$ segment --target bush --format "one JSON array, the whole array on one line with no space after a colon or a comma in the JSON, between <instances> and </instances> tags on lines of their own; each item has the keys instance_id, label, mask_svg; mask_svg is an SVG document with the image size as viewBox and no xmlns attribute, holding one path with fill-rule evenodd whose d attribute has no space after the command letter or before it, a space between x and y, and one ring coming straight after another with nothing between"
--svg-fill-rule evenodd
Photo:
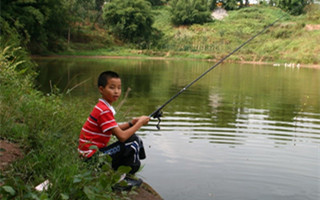
<instances>
[{"instance_id":1,"label":"bush","mask_svg":"<svg viewBox=\"0 0 320 200\"><path fill-rule=\"evenodd\" d=\"M138 0L134 1L128 0L115 0L106 4L103 9L103 17L106 24L111 30L113 34L122 40L127 42L131 42L139 45L143 47L147 46L151 43L155 41L154 38L160 34L157 30L152 27L154 20L153 15L151 9L151 4L144 0Z\"/></svg>"},{"instance_id":2,"label":"bush","mask_svg":"<svg viewBox=\"0 0 320 200\"><path fill-rule=\"evenodd\" d=\"M172 0L171 2L170 0L171 21L174 25L182 25L201 24L211 21L211 16L209 11L209 7L206 0Z\"/></svg>"},{"instance_id":3,"label":"bush","mask_svg":"<svg viewBox=\"0 0 320 200\"><path fill-rule=\"evenodd\" d=\"M238 3L237 0L227 0L224 4L224 8L227 10L235 10L239 8L238 4L236 3Z\"/></svg>"},{"instance_id":4,"label":"bush","mask_svg":"<svg viewBox=\"0 0 320 200\"><path fill-rule=\"evenodd\" d=\"M158 6L162 5L166 3L166 0L146 0L152 4L152 6Z\"/></svg>"},{"instance_id":5,"label":"bush","mask_svg":"<svg viewBox=\"0 0 320 200\"><path fill-rule=\"evenodd\" d=\"M303 13L304 11L304 9L307 5L312 3L312 1L308 0L289 0L291 1L285 0L276 0L275 3L276 6L288 12L293 15L299 15Z\"/></svg>"},{"instance_id":6,"label":"bush","mask_svg":"<svg viewBox=\"0 0 320 200\"><path fill-rule=\"evenodd\" d=\"M314 23L320 23L320 4L313 4L306 6L304 10L307 14L307 19L311 21L314 21Z\"/></svg>"}]
</instances>

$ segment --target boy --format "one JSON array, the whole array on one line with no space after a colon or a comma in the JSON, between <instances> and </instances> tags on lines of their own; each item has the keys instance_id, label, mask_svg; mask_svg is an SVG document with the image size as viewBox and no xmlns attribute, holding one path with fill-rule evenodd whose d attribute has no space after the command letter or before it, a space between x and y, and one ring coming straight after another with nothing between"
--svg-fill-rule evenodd
<instances>
[{"instance_id":1,"label":"boy","mask_svg":"<svg viewBox=\"0 0 320 200\"><path fill-rule=\"evenodd\" d=\"M145 159L145 154L142 141L135 133L142 126L148 123L150 118L146 116L143 116L136 118L129 122L118 125L114 118L116 112L112 106L113 102L117 101L121 94L121 79L117 73L110 71L106 71L101 73L98 79L98 89L102 96L92 111L84 125L80 133L78 150L82 156L90 160L92 156L96 153L97 149L89 149L93 145L97 146L100 152L110 155L112 158L112 166L115 170L122 165L131 167L130 175L136 173L140 166L140 159ZM136 180L128 178L125 180L133 186L138 186L143 182L140 180ZM112 144L107 146L112 134L117 137L118 141Z\"/></svg>"}]
</instances>

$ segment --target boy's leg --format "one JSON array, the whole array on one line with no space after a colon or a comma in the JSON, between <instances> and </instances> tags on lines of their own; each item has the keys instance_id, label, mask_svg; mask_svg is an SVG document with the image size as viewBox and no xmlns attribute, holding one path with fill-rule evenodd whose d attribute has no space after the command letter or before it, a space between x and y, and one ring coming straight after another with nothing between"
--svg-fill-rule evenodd
<instances>
[{"instance_id":1,"label":"boy's leg","mask_svg":"<svg viewBox=\"0 0 320 200\"><path fill-rule=\"evenodd\" d=\"M132 169L130 173L132 174L136 173L139 169L141 165L140 159L141 160L146 158L146 157L144 148L142 140L135 134L134 134L124 143L125 147L123 154L123 165L130 166Z\"/></svg>"},{"instance_id":2,"label":"boy's leg","mask_svg":"<svg viewBox=\"0 0 320 200\"><path fill-rule=\"evenodd\" d=\"M99 149L99 151L105 154L108 154L112 159L112 168L115 170L117 170L118 167L121 166L121 159L124 149L124 144L118 141L116 142L111 144L106 147Z\"/></svg>"},{"instance_id":3,"label":"boy's leg","mask_svg":"<svg viewBox=\"0 0 320 200\"><path fill-rule=\"evenodd\" d=\"M130 173L133 174L139 170L141 163L140 164L140 159L145 159L146 156L145 153L142 140L135 134L128 139L128 140L123 143L122 143L118 141L104 148L101 148L100 151L107 154L111 156L112 160L112 166L115 171L118 167L123 166L127 166L131 167L131 169Z\"/></svg>"}]
</instances>

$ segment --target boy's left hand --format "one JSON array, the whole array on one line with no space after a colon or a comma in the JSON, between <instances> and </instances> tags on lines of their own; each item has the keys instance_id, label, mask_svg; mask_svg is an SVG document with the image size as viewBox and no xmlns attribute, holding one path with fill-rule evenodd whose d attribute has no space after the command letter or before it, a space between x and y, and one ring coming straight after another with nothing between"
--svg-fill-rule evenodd
<instances>
[{"instance_id":1,"label":"boy's left hand","mask_svg":"<svg viewBox=\"0 0 320 200\"><path fill-rule=\"evenodd\" d=\"M139 119L140 118L135 118L131 121L133 125L136 124L136 123Z\"/></svg>"},{"instance_id":2,"label":"boy's left hand","mask_svg":"<svg viewBox=\"0 0 320 200\"><path fill-rule=\"evenodd\" d=\"M135 117L132 121L131 120L132 124L136 124L139 120L142 120L144 125L148 123L150 119L150 117L146 116L141 116L136 118Z\"/></svg>"}]
</instances>

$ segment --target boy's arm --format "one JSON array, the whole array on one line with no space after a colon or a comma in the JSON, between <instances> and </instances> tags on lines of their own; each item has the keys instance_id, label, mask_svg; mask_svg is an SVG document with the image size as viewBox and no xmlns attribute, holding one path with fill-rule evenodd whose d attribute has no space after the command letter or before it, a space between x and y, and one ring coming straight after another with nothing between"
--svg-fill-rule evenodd
<instances>
[{"instance_id":1,"label":"boy's arm","mask_svg":"<svg viewBox=\"0 0 320 200\"><path fill-rule=\"evenodd\" d=\"M150 118L151 117L146 116L142 116L133 120L132 121L133 125L134 126L130 127L129 123L122 124L117 127L113 128L112 131L113 135L115 135L118 139L120 142L124 142L132 136L135 132L141 128L141 126L145 125L149 122ZM126 127L128 128L125 128Z\"/></svg>"},{"instance_id":2,"label":"boy's arm","mask_svg":"<svg viewBox=\"0 0 320 200\"><path fill-rule=\"evenodd\" d=\"M139 121L139 118L135 118L131 120L131 121L123 123L119 125L120 129L125 130L131 127L138 122L136 121Z\"/></svg>"},{"instance_id":3,"label":"boy's arm","mask_svg":"<svg viewBox=\"0 0 320 200\"><path fill-rule=\"evenodd\" d=\"M130 126L129 122L125 122L127 123L123 123L119 125L119 127L121 130L125 130L129 128L130 128ZM132 123L132 122L131 121L131 123Z\"/></svg>"}]
</instances>

